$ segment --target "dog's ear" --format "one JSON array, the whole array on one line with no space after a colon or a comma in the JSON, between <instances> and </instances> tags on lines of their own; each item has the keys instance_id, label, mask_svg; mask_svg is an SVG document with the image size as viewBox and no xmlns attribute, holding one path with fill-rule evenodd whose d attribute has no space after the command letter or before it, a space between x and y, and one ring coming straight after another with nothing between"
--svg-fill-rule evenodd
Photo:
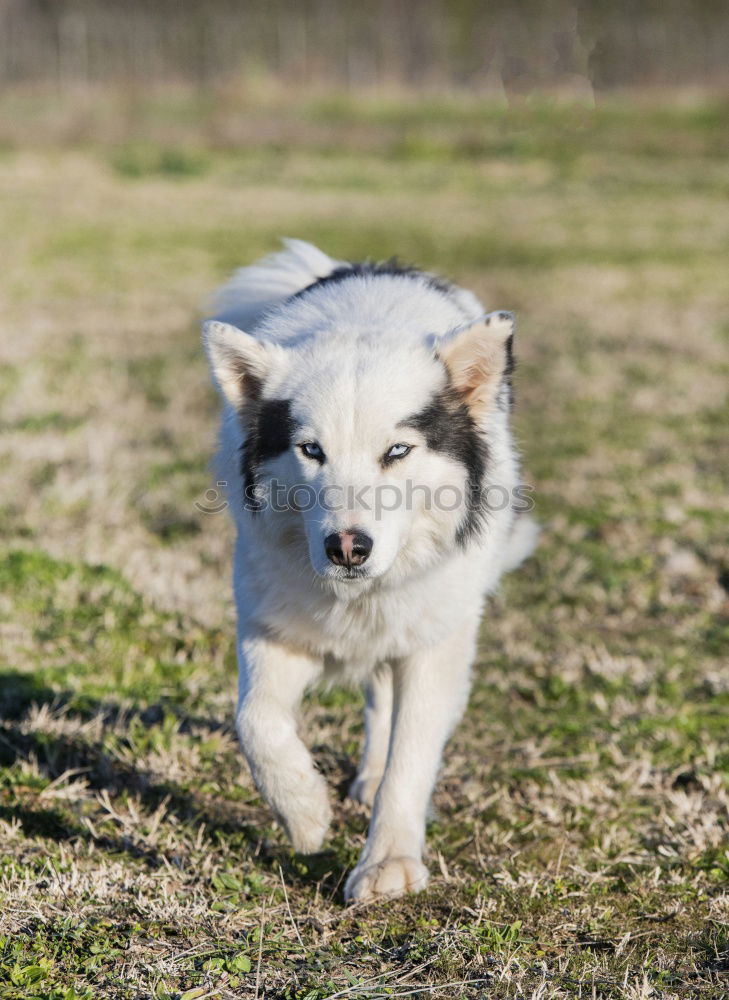
<instances>
[{"instance_id":1,"label":"dog's ear","mask_svg":"<svg viewBox=\"0 0 729 1000\"><path fill-rule=\"evenodd\" d=\"M464 399L473 417L478 420L490 410L496 399L503 380L510 377L513 366L512 347L515 321L513 313L500 311L491 313L467 328L458 330L436 343L436 350L448 368L454 386Z\"/></svg>"},{"instance_id":2,"label":"dog's ear","mask_svg":"<svg viewBox=\"0 0 729 1000\"><path fill-rule=\"evenodd\" d=\"M263 342L229 324L212 319L203 325L203 338L214 380L222 396L238 411L259 398L263 384L274 366L282 362L285 352L277 345Z\"/></svg>"}]
</instances>

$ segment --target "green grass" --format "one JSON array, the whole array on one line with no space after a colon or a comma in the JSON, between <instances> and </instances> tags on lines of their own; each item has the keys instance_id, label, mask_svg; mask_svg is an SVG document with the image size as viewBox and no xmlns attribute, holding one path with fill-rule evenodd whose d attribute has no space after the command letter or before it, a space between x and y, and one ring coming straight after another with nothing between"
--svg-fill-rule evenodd
<instances>
[{"instance_id":1,"label":"green grass","mask_svg":"<svg viewBox=\"0 0 729 1000\"><path fill-rule=\"evenodd\" d=\"M128 134L108 133L99 112L87 131L44 147L14 120L0 121L0 219L5 236L0 347L0 996L22 1000L267 997L271 1000L397 997L672 998L729 996L729 606L727 378L727 106L492 109L473 101L307 100L256 107L222 103L210 113L149 98ZM432 886L421 896L366 908L344 908L341 887L366 835L367 814L344 798L362 738L361 695L336 689L306 698L301 725L331 788L336 818L324 851L310 858L294 854L257 795L237 748L232 722L235 692L234 629L228 588L231 532L224 513L203 513L217 414L196 332L200 305L229 269L274 248L280 234L313 239L334 255L409 258L473 286L491 307L519 313L516 428L544 532L538 552L487 605L470 709L448 748L428 838ZM44 109L27 96L27 121Z\"/></svg>"}]
</instances>

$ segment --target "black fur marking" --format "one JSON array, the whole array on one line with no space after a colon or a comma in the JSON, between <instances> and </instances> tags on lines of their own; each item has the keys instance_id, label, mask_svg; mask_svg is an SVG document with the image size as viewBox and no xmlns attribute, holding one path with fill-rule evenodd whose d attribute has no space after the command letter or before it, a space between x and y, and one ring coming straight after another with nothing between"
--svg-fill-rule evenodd
<instances>
[{"instance_id":1,"label":"black fur marking","mask_svg":"<svg viewBox=\"0 0 729 1000\"><path fill-rule=\"evenodd\" d=\"M417 280L423 280L428 286L448 296L453 288L452 284L445 279L425 272L414 266L401 263L394 257L386 261L380 262L366 261L343 265L334 270L329 274L318 279L295 294L292 298L297 298L316 288L326 285L339 283L350 278L384 276L397 276Z\"/></svg>"},{"instance_id":2,"label":"black fur marking","mask_svg":"<svg viewBox=\"0 0 729 1000\"><path fill-rule=\"evenodd\" d=\"M512 333L507 339L504 346L506 360L502 377L502 381L506 387L506 392L509 409L513 409L514 401L513 376L516 366L516 361L513 350L514 333Z\"/></svg>"},{"instance_id":3,"label":"black fur marking","mask_svg":"<svg viewBox=\"0 0 729 1000\"><path fill-rule=\"evenodd\" d=\"M258 488L258 472L261 464L282 454L289 448L295 424L291 416L289 400L275 400L261 400L245 414L246 438L241 450L241 472L244 483L244 500L249 510L258 511L263 507Z\"/></svg>"},{"instance_id":4,"label":"black fur marking","mask_svg":"<svg viewBox=\"0 0 729 1000\"><path fill-rule=\"evenodd\" d=\"M465 467L467 474L466 515L456 531L456 542L463 547L479 533L485 516L485 510L482 499L482 487L488 459L488 448L466 405L450 382L419 412L401 422L403 426L411 426L423 434L430 449L447 455L457 461Z\"/></svg>"}]
</instances>

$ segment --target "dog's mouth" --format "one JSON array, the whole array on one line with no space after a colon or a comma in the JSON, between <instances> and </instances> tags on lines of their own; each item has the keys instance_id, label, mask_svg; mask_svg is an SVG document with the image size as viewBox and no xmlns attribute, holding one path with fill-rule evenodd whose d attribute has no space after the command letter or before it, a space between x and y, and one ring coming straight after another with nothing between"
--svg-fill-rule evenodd
<instances>
[{"instance_id":1,"label":"dog's mouth","mask_svg":"<svg viewBox=\"0 0 729 1000\"><path fill-rule=\"evenodd\" d=\"M374 578L372 574L367 569L360 567L335 567L331 566L324 572L317 573L323 584L333 586L331 585L344 584L350 586L359 583L371 582Z\"/></svg>"},{"instance_id":2,"label":"dog's mouth","mask_svg":"<svg viewBox=\"0 0 729 1000\"><path fill-rule=\"evenodd\" d=\"M379 576L362 568L353 567L349 568L337 568L320 579L323 589L340 602L358 601L365 595L371 593L373 589L380 586Z\"/></svg>"},{"instance_id":3,"label":"dog's mouth","mask_svg":"<svg viewBox=\"0 0 729 1000\"><path fill-rule=\"evenodd\" d=\"M331 574L332 578L344 582L352 582L369 578L370 574L367 570L359 567L348 567L350 568L341 567Z\"/></svg>"}]
</instances>

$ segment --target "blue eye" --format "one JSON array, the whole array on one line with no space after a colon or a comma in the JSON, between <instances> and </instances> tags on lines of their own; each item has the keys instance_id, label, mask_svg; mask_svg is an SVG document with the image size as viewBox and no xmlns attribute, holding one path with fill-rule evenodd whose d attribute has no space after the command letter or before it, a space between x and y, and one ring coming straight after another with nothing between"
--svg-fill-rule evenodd
<instances>
[{"instance_id":1,"label":"blue eye","mask_svg":"<svg viewBox=\"0 0 729 1000\"><path fill-rule=\"evenodd\" d=\"M402 443L398 443L390 447L386 453L383 460L387 463L403 458L411 451L411 446Z\"/></svg>"},{"instance_id":2,"label":"blue eye","mask_svg":"<svg viewBox=\"0 0 729 1000\"><path fill-rule=\"evenodd\" d=\"M317 461L322 464L325 459L325 455L320 445L316 442L305 442L299 446L303 454L307 457Z\"/></svg>"}]
</instances>

